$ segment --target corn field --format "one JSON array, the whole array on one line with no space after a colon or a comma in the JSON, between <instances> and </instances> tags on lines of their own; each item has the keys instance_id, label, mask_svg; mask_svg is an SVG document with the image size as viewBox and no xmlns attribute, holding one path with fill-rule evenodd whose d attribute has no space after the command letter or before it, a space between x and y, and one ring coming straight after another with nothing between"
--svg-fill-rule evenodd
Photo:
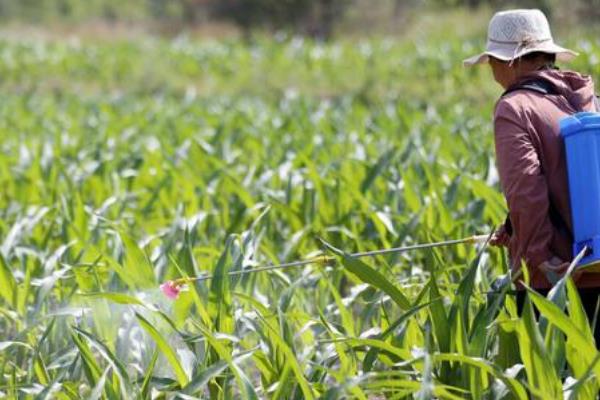
<instances>
[{"instance_id":1,"label":"corn field","mask_svg":"<svg viewBox=\"0 0 600 400\"><path fill-rule=\"evenodd\" d=\"M281 36L252 41L172 39L68 40L5 38L0 43L0 182L0 397L12 399L464 399L595 399L600 383L600 358L572 280L562 279L546 298L530 290L522 315L518 316L515 298L506 290L493 290L492 281L508 272L504 251L482 245L464 245L365 258L351 257L355 252L489 234L507 215L494 164L491 118L494 103L500 92L487 69L463 70L460 61L475 50L480 42L406 42L383 39L334 41L328 44ZM572 67L600 78L600 42L580 39L570 44L584 53ZM230 276L226 274L320 255L332 256L333 262ZM189 283L174 301L164 296L158 286L165 281L213 274L213 278Z\"/></svg>"}]
</instances>

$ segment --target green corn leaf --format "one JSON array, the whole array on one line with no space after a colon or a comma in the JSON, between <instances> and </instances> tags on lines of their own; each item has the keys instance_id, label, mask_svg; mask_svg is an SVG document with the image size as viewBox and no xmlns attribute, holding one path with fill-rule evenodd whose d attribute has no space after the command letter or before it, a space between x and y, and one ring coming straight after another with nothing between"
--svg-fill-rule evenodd
<instances>
[{"instance_id":1,"label":"green corn leaf","mask_svg":"<svg viewBox=\"0 0 600 400\"><path fill-rule=\"evenodd\" d=\"M149 364L146 368L146 372L140 391L140 397L145 400L150 398L150 386L151 380L153 376L155 366L158 359L159 353L159 349L156 347L153 353L152 358Z\"/></svg>"},{"instance_id":2,"label":"green corn leaf","mask_svg":"<svg viewBox=\"0 0 600 400\"><path fill-rule=\"evenodd\" d=\"M592 342L594 340L592 331L586 314L575 284L572 279L566 281L567 296L568 302L567 304L568 314L574 325L586 338L588 342Z\"/></svg>"},{"instance_id":3,"label":"green corn leaf","mask_svg":"<svg viewBox=\"0 0 600 400\"><path fill-rule=\"evenodd\" d=\"M10 269L3 255L0 253L0 294L5 300L8 304L14 307L15 305L15 294L17 286L16 282Z\"/></svg>"},{"instance_id":4,"label":"green corn leaf","mask_svg":"<svg viewBox=\"0 0 600 400\"><path fill-rule=\"evenodd\" d=\"M182 389L182 393L191 395L204 388L208 383L212 379L221 374L224 370L228 368L229 364L225 360L220 360L204 370L199 374L192 378L188 384Z\"/></svg>"},{"instance_id":5,"label":"green corn leaf","mask_svg":"<svg viewBox=\"0 0 600 400\"><path fill-rule=\"evenodd\" d=\"M340 250L323 241L323 244L331 251L342 258L342 264L347 270L358 277L362 281L371 285L387 294L402 310L407 311L411 307L410 302L399 289L382 274L357 258L351 256L351 255Z\"/></svg>"},{"instance_id":6,"label":"green corn leaf","mask_svg":"<svg viewBox=\"0 0 600 400\"><path fill-rule=\"evenodd\" d=\"M440 352L445 353L449 352L450 348L450 342L452 337L450 329L450 326L446 312L443 305L443 299L440 295L437 284L434 277L432 277L429 282L431 307L430 305L429 310L433 326L433 334L437 341Z\"/></svg>"},{"instance_id":7,"label":"green corn leaf","mask_svg":"<svg viewBox=\"0 0 600 400\"><path fill-rule=\"evenodd\" d=\"M505 376L504 373L487 360L475 357L470 357L459 354L451 354L437 353L433 355L434 362L442 362L446 361L455 362L475 367L485 373L489 374L502 381L511 391L515 398L527 400L528 396L524 386L516 379Z\"/></svg>"},{"instance_id":8,"label":"green corn leaf","mask_svg":"<svg viewBox=\"0 0 600 400\"><path fill-rule=\"evenodd\" d=\"M234 326L234 322L232 316L232 309L230 289L230 279L227 275L231 267L231 263L229 260L229 252L236 237L232 235L228 237L225 248L218 261L213 273L213 278L211 282L209 298L209 305L208 310L210 315L213 319L214 326L220 332L225 333L229 333L233 332Z\"/></svg>"},{"instance_id":9,"label":"green corn leaf","mask_svg":"<svg viewBox=\"0 0 600 400\"><path fill-rule=\"evenodd\" d=\"M246 399L258 399L258 396L247 378L243 373L241 369L237 366L236 362L244 359L253 353L249 352L237 360L233 357L227 347L222 344L216 337L204 329L203 328L199 328L202 332L211 348L213 348L220 358L217 362L222 361L226 362L229 368L236 378L241 392ZM189 388L194 390L194 387ZM217 374L213 374L213 376Z\"/></svg>"},{"instance_id":10,"label":"green corn leaf","mask_svg":"<svg viewBox=\"0 0 600 400\"><path fill-rule=\"evenodd\" d=\"M118 378L121 390L121 394L126 397L131 395L133 391L130 385L130 378L123 364L115 356L106 345L105 345L91 334L77 327L73 327L74 330L88 340L89 342L111 366L113 370ZM97 376L99 376L101 369L97 368ZM96 376L96 380L95 385L98 378Z\"/></svg>"},{"instance_id":11,"label":"green corn leaf","mask_svg":"<svg viewBox=\"0 0 600 400\"><path fill-rule=\"evenodd\" d=\"M399 361L407 361L412 359L412 355L409 350L403 349L390 344L385 341L377 339L370 339L348 338L341 338L336 340L345 343L356 348L366 347L367 348L377 348L381 354L386 354L393 357Z\"/></svg>"},{"instance_id":12,"label":"green corn leaf","mask_svg":"<svg viewBox=\"0 0 600 400\"><path fill-rule=\"evenodd\" d=\"M136 285L139 288L147 288L154 287L156 283L153 267L146 255L136 242L127 235L121 234L121 240L122 240L125 252L123 263L123 267L124 271Z\"/></svg>"},{"instance_id":13,"label":"green corn leaf","mask_svg":"<svg viewBox=\"0 0 600 400\"><path fill-rule=\"evenodd\" d=\"M105 385L107 376L110 371L111 367L110 366L106 368L106 369L101 376L97 383L94 387L89 395L88 399L91 400L99 400L101 397L104 390Z\"/></svg>"},{"instance_id":14,"label":"green corn leaf","mask_svg":"<svg viewBox=\"0 0 600 400\"><path fill-rule=\"evenodd\" d=\"M101 370L95 359L91 350L85 341L81 340L79 335L75 334L72 334L72 339L79 351L82 360L84 372L90 384L93 386L97 385L100 376Z\"/></svg>"},{"instance_id":15,"label":"green corn leaf","mask_svg":"<svg viewBox=\"0 0 600 400\"><path fill-rule=\"evenodd\" d=\"M337 290L329 280L325 281L330 292L334 299L336 305L340 314L341 322L345 330L346 335L351 336L356 336L354 324L352 315L350 311L343 303L340 295Z\"/></svg>"},{"instance_id":16,"label":"green corn leaf","mask_svg":"<svg viewBox=\"0 0 600 400\"><path fill-rule=\"evenodd\" d=\"M298 384L303 395L306 399L313 399L314 395L310 385L305 376L301 366L295 356L292 350L281 337L279 332L264 319L263 320L263 326L266 331L270 333L269 337L272 342L272 346L283 355L287 365L295 377Z\"/></svg>"},{"instance_id":17,"label":"green corn leaf","mask_svg":"<svg viewBox=\"0 0 600 400\"><path fill-rule=\"evenodd\" d=\"M588 335L580 330L574 322L566 315L562 311L558 306L531 289L527 287L531 300L540 311L548 320L551 323L563 332L566 336L568 341L579 350L587 365L591 365L598 352L592 338ZM600 380L600 365L598 365L593 369L596 375Z\"/></svg>"},{"instance_id":18,"label":"green corn leaf","mask_svg":"<svg viewBox=\"0 0 600 400\"><path fill-rule=\"evenodd\" d=\"M183 387L187 384L189 380L175 352L155 327L142 316L138 313L135 313L137 319L142 327L153 339L171 366L179 384Z\"/></svg>"},{"instance_id":19,"label":"green corn leaf","mask_svg":"<svg viewBox=\"0 0 600 400\"><path fill-rule=\"evenodd\" d=\"M366 177L362 182L360 188L360 192L364 193L369 189L377 177L383 173L394 159L397 154L397 148L392 148L383 153L379 158L375 164L369 170Z\"/></svg>"},{"instance_id":20,"label":"green corn leaf","mask_svg":"<svg viewBox=\"0 0 600 400\"><path fill-rule=\"evenodd\" d=\"M432 302L426 303L414 307L402 315L388 327L385 331L378 335L375 339L382 341L384 341L396 331L401 325L405 323L413 316L418 312L424 308L429 307L434 303ZM379 352L379 347L372 347L367 353L364 359L363 364L363 370L367 372L371 371L374 362Z\"/></svg>"}]
</instances>

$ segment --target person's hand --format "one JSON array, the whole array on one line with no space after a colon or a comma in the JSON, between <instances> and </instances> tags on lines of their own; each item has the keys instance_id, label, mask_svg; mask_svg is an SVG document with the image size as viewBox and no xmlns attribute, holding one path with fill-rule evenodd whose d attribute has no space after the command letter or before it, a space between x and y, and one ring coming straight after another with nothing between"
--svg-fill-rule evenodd
<instances>
[{"instance_id":1,"label":"person's hand","mask_svg":"<svg viewBox=\"0 0 600 400\"><path fill-rule=\"evenodd\" d=\"M489 242L489 245L497 247L507 247L509 243L510 239L510 235L507 233L506 228L504 224L502 224L494 233L491 238Z\"/></svg>"},{"instance_id":2,"label":"person's hand","mask_svg":"<svg viewBox=\"0 0 600 400\"><path fill-rule=\"evenodd\" d=\"M555 276L562 277L567 271L570 264L569 262L564 262L559 258L554 256L550 259L540 264L537 268L545 273L546 275L551 277L554 273ZM582 272L578 269L575 269L571 275L574 281L578 280Z\"/></svg>"}]
</instances>

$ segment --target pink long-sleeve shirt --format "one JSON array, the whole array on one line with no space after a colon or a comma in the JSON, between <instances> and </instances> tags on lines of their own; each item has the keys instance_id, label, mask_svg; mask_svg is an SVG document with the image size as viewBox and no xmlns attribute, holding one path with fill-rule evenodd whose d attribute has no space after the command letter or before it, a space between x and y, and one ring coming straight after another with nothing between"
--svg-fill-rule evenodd
<instances>
[{"instance_id":1,"label":"pink long-sleeve shirt","mask_svg":"<svg viewBox=\"0 0 600 400\"><path fill-rule=\"evenodd\" d=\"M543 272L536 267L555 256L565 261L573 260L571 239L549 219L551 204L572 233L572 226L564 145L560 135L559 120L578 111L595 111L594 85L590 77L581 75L575 72L550 69L543 69L524 76L515 85L534 79L543 79L552 84L554 94L545 94L523 89L511 91L499 99L495 107L494 122L495 147L501 186L506 199L513 230L508 247L513 271L520 268L521 260L525 261L530 274L531 284L534 288L547 288L551 286ZM600 273L584 273L576 282L579 287L600 287Z\"/></svg>"}]
</instances>

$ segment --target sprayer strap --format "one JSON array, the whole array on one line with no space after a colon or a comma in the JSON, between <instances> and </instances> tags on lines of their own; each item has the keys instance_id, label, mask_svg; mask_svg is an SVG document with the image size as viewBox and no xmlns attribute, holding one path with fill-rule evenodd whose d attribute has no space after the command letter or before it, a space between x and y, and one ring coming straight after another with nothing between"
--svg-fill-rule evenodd
<instances>
[{"instance_id":1,"label":"sprayer strap","mask_svg":"<svg viewBox=\"0 0 600 400\"><path fill-rule=\"evenodd\" d=\"M519 90L528 90L536 92L545 95L554 95L558 94L553 84L547 80L543 79L532 79L518 84L510 87L501 95L504 96L512 92Z\"/></svg>"}]
</instances>

